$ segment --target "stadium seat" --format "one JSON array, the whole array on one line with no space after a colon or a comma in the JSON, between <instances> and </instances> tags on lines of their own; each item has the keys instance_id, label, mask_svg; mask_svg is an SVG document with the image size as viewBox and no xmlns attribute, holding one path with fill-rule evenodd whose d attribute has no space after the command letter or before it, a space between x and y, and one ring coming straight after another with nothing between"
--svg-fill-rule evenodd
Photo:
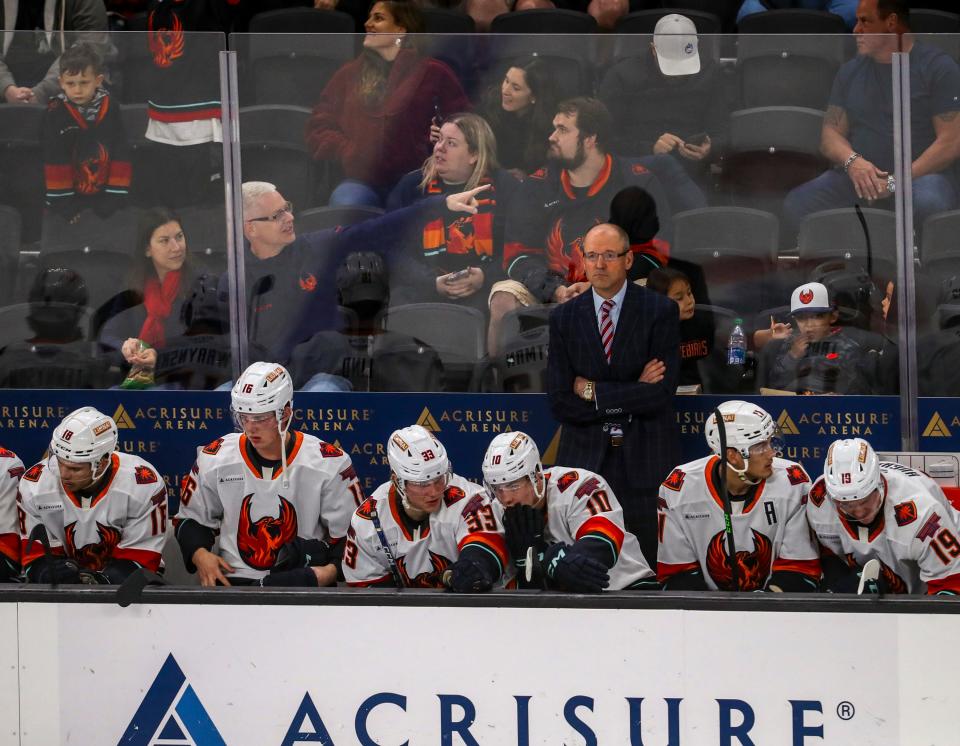
<instances>
[{"instance_id":1,"label":"stadium seat","mask_svg":"<svg viewBox=\"0 0 960 746\"><path fill-rule=\"evenodd\" d=\"M309 209L296 213L296 229L301 233L352 225L384 214L384 210L380 208L359 206L323 206Z\"/></svg>"},{"instance_id":2,"label":"stadium seat","mask_svg":"<svg viewBox=\"0 0 960 746\"><path fill-rule=\"evenodd\" d=\"M429 6L421 7L421 11L425 24L425 33L430 34L469 34L477 32L474 18L459 10Z\"/></svg>"},{"instance_id":3,"label":"stadium seat","mask_svg":"<svg viewBox=\"0 0 960 746\"><path fill-rule=\"evenodd\" d=\"M917 8L910 11L910 28L916 34L924 34L918 41L938 47L944 51L956 60L960 55L960 14L943 10ZM953 10L957 7L953 2Z\"/></svg>"},{"instance_id":4,"label":"stadium seat","mask_svg":"<svg viewBox=\"0 0 960 746\"><path fill-rule=\"evenodd\" d=\"M33 336L33 332L27 320L31 309L31 303L14 303L9 305L0 306L0 350L14 344L23 342ZM89 326L91 312L87 309L82 312L78 325L85 333ZM68 304L62 304L63 309L70 311L76 311L75 307ZM59 308L61 304L47 304Z\"/></svg>"},{"instance_id":5,"label":"stadium seat","mask_svg":"<svg viewBox=\"0 0 960 746\"><path fill-rule=\"evenodd\" d=\"M861 208L863 224L858 216L855 208L839 208L814 213L806 217L800 225L798 244L801 268L818 264L826 260L841 260L862 267L879 285L896 276L897 258L895 216L893 211L873 208Z\"/></svg>"},{"instance_id":6,"label":"stadium seat","mask_svg":"<svg viewBox=\"0 0 960 746\"><path fill-rule=\"evenodd\" d=\"M927 274L954 273L960 266L960 245L957 240L960 235L960 209L932 215L925 222L922 228L920 248L920 263Z\"/></svg>"},{"instance_id":7,"label":"stadium seat","mask_svg":"<svg viewBox=\"0 0 960 746\"><path fill-rule=\"evenodd\" d=\"M111 251L90 249L84 249L41 253L41 272L44 268L57 267L75 270L83 279L88 289L88 306L94 314L100 307L105 305L116 295L125 289L127 278L131 270L133 262L129 254L123 254Z\"/></svg>"},{"instance_id":8,"label":"stadium seat","mask_svg":"<svg viewBox=\"0 0 960 746\"><path fill-rule=\"evenodd\" d=\"M776 9L748 15L740 21L738 28L739 34L849 34L844 20L840 16L824 11L800 9Z\"/></svg>"},{"instance_id":9,"label":"stadium seat","mask_svg":"<svg viewBox=\"0 0 960 746\"><path fill-rule=\"evenodd\" d=\"M549 315L555 306L541 305L515 309L502 318L498 343L499 353L494 361L498 390L513 393L537 393L546 391L546 375L549 340Z\"/></svg>"},{"instance_id":10,"label":"stadium seat","mask_svg":"<svg viewBox=\"0 0 960 746\"><path fill-rule=\"evenodd\" d=\"M16 282L16 275L20 260L21 242L21 220L19 211L14 207L7 205L0 205L0 298L9 299L13 296Z\"/></svg>"},{"instance_id":11,"label":"stadium seat","mask_svg":"<svg viewBox=\"0 0 960 746\"><path fill-rule=\"evenodd\" d=\"M105 217L101 217L88 209L81 212L75 223L71 223L58 214L49 212L44 215L42 226L41 245L41 257L50 252L73 250L96 251L104 250L132 256L138 253L136 245L138 226L142 210L136 207L125 207Z\"/></svg>"},{"instance_id":12,"label":"stadium seat","mask_svg":"<svg viewBox=\"0 0 960 746\"><path fill-rule=\"evenodd\" d=\"M17 178L0 178L0 204L10 205L20 211L22 240L26 242L36 241L39 237L45 190L42 156L39 139L42 118L45 107L29 105L4 105L0 106L0 173L6 177L16 174Z\"/></svg>"},{"instance_id":13,"label":"stadium seat","mask_svg":"<svg viewBox=\"0 0 960 746\"><path fill-rule=\"evenodd\" d=\"M182 209L177 212L186 238L188 250L191 262L197 257L225 256L227 248L226 239L226 219L224 207L194 207ZM225 263L218 271L223 272L226 268Z\"/></svg>"},{"instance_id":14,"label":"stadium seat","mask_svg":"<svg viewBox=\"0 0 960 746\"><path fill-rule=\"evenodd\" d=\"M310 116L310 110L303 107L279 105L261 105L241 108L239 112L239 126L241 150L241 170L245 181L258 180L277 184L283 193L295 206L304 207L316 204L314 197L316 186L316 165L308 153L304 138L304 131Z\"/></svg>"},{"instance_id":15,"label":"stadium seat","mask_svg":"<svg viewBox=\"0 0 960 746\"><path fill-rule=\"evenodd\" d=\"M345 63L356 55L355 23L352 17L343 12L302 8L288 8L256 14L250 21L248 35L231 34L231 44L245 64L241 81L242 101L246 104L279 104L311 107L315 104L328 80Z\"/></svg>"}]
</instances>

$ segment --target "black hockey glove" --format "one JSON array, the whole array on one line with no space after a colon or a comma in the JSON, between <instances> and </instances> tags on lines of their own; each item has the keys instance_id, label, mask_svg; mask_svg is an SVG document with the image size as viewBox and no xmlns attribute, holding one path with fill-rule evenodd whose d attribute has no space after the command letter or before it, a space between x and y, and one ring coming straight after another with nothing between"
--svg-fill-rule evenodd
<instances>
[{"instance_id":1,"label":"black hockey glove","mask_svg":"<svg viewBox=\"0 0 960 746\"><path fill-rule=\"evenodd\" d=\"M490 577L488 570L484 563L468 556L462 556L451 566L448 580L445 576L444 582L453 592L464 593L486 591L491 590L495 578Z\"/></svg>"},{"instance_id":2,"label":"black hockey glove","mask_svg":"<svg viewBox=\"0 0 960 746\"><path fill-rule=\"evenodd\" d=\"M284 571L272 571L261 579L259 584L263 587L318 587L318 582L316 576L313 570L308 567L304 568L296 568Z\"/></svg>"},{"instance_id":3,"label":"black hockey glove","mask_svg":"<svg viewBox=\"0 0 960 746\"><path fill-rule=\"evenodd\" d=\"M75 584L83 582L78 564L73 560L62 557L51 556L38 558L29 567L27 571L28 581L34 583Z\"/></svg>"},{"instance_id":4,"label":"black hockey glove","mask_svg":"<svg viewBox=\"0 0 960 746\"><path fill-rule=\"evenodd\" d=\"M280 548L272 570L274 572L324 565L330 562L328 558L330 547L327 542L316 539L305 539L298 536Z\"/></svg>"},{"instance_id":5,"label":"black hockey glove","mask_svg":"<svg viewBox=\"0 0 960 746\"><path fill-rule=\"evenodd\" d=\"M577 550L574 546L558 543L549 547L543 557L547 575L560 589L573 592L588 593L600 592L609 585L609 576L606 568L601 562Z\"/></svg>"},{"instance_id":6,"label":"black hockey glove","mask_svg":"<svg viewBox=\"0 0 960 746\"><path fill-rule=\"evenodd\" d=\"M541 511L531 506L523 505L515 505L505 510L503 517L505 532L505 539L511 556L517 569L518 577L521 587L540 587L540 581L533 567L527 568L528 550L532 548L534 557L546 550L543 538L544 519Z\"/></svg>"}]
</instances>

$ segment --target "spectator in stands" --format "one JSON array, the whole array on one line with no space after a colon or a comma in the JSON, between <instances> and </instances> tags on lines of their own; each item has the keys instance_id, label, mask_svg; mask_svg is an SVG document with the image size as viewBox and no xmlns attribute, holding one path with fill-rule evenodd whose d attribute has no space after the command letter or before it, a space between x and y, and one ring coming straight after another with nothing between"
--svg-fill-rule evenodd
<instances>
[{"instance_id":1,"label":"spectator in stands","mask_svg":"<svg viewBox=\"0 0 960 746\"><path fill-rule=\"evenodd\" d=\"M18 516L19 480L25 470L23 463L13 451L0 447L0 510L0 583L16 583L20 574L21 543L18 527Z\"/></svg>"},{"instance_id":2,"label":"spectator in stands","mask_svg":"<svg viewBox=\"0 0 960 746\"><path fill-rule=\"evenodd\" d=\"M612 121L606 107L596 99L579 97L561 102L553 121L554 130L548 141L550 146L548 166L531 175L522 185L521 196L508 218L504 250L509 279L493 286L490 307L492 324L520 305L565 301L588 289L581 250L586 232L593 226L606 220L611 200L624 186L631 185L642 187L654 198L659 229L654 241L669 242L671 226L669 203L657 177L637 160L615 157L608 150L612 129ZM667 243L661 253L669 251Z\"/></svg>"},{"instance_id":3,"label":"spectator in stands","mask_svg":"<svg viewBox=\"0 0 960 746\"><path fill-rule=\"evenodd\" d=\"M0 9L0 28L7 32L0 41L0 89L6 102L15 104L32 103L46 104L47 100L58 93L59 57L66 45L84 40L106 45L106 34L107 26L107 16L102 0L59 0L52 2L5 0Z\"/></svg>"},{"instance_id":4,"label":"spectator in stands","mask_svg":"<svg viewBox=\"0 0 960 746\"><path fill-rule=\"evenodd\" d=\"M178 216L163 207L143 212L139 222L137 244L139 256L127 284L127 289L116 297L107 313L108 318L100 334L100 343L115 355L118 351L127 364L153 367L157 359L157 350L166 347L167 338L182 335L181 306L191 290L193 275L189 262L186 238Z\"/></svg>"},{"instance_id":5,"label":"spectator in stands","mask_svg":"<svg viewBox=\"0 0 960 746\"><path fill-rule=\"evenodd\" d=\"M81 276L72 270L61 268L49 268L39 271L28 293L29 312L26 320L33 334L29 339L16 342L5 347L0 355L0 386L7 388L63 388L92 389L103 388L109 385L107 362L94 356L86 339L86 330L82 327L88 300L88 290Z\"/></svg>"},{"instance_id":6,"label":"spectator in stands","mask_svg":"<svg viewBox=\"0 0 960 746\"><path fill-rule=\"evenodd\" d=\"M395 262L393 300L395 304L436 301L469 305L485 312L492 284L505 276L503 262L504 206L513 203L520 185L513 176L498 167L497 145L490 127L481 116L462 112L449 118L442 124L434 150L421 169L406 175L390 196L388 206L395 208L409 205L429 195L455 193L486 184L491 185L479 201L479 212L474 215L450 214L446 220L436 218L408 237L408 250L400 261Z\"/></svg>"},{"instance_id":7,"label":"spectator in stands","mask_svg":"<svg viewBox=\"0 0 960 746\"><path fill-rule=\"evenodd\" d=\"M81 211L90 208L103 217L125 205L131 181L132 170L119 104L103 86L104 78L101 58L93 44L82 42L67 49L60 58L58 81L62 92L52 98L44 115L41 128L47 206L74 224Z\"/></svg>"},{"instance_id":8,"label":"spectator in stands","mask_svg":"<svg viewBox=\"0 0 960 746\"><path fill-rule=\"evenodd\" d=\"M696 311L696 300L692 291L689 278L681 271L671 268L653 269L647 278L646 287L670 298L678 304L680 323L680 357L679 386L701 384L701 379L696 362L709 356L714 346L714 330L712 319L702 312Z\"/></svg>"},{"instance_id":9,"label":"spectator in stands","mask_svg":"<svg viewBox=\"0 0 960 746\"><path fill-rule=\"evenodd\" d=\"M850 29L854 28L857 21L857 14L858 0L744 0L737 14L736 20L738 23L746 16L772 9L797 8L801 9L826 11L840 16Z\"/></svg>"},{"instance_id":10,"label":"spectator in stands","mask_svg":"<svg viewBox=\"0 0 960 746\"><path fill-rule=\"evenodd\" d=\"M552 119L556 112L556 101L553 83L544 62L534 56L526 60L518 61L508 67L500 84L490 89L487 94L484 107L484 114L496 138L498 159L502 167L513 171L520 178L538 169L546 163L549 137L552 131Z\"/></svg>"},{"instance_id":11,"label":"spectator in stands","mask_svg":"<svg viewBox=\"0 0 960 746\"><path fill-rule=\"evenodd\" d=\"M658 21L650 48L651 54L640 58L628 57L614 64L604 77L599 90L599 97L608 107L616 123L617 140L615 146L618 152L636 157L645 156L669 157L681 165L694 178L707 178L707 165L720 150L726 137L729 117L718 66L706 56L700 56L695 26L688 17L671 13ZM657 161L644 162L657 173ZM677 211L690 208L673 205Z\"/></svg>"},{"instance_id":12,"label":"spectator in stands","mask_svg":"<svg viewBox=\"0 0 960 746\"><path fill-rule=\"evenodd\" d=\"M245 265L247 326L250 340L262 343L276 359L287 362L292 347L322 330L337 326L336 287L329 281L341 262L351 251L370 250L385 254L403 249L403 241L394 237L409 235L413 228L438 217L447 220L444 209L476 215L479 208L477 196L490 187L484 185L462 193L422 200L409 207L338 230L321 230L298 236L295 229L293 207L271 183L247 182L242 185L244 236L246 240ZM225 280L222 295L226 297Z\"/></svg>"},{"instance_id":13,"label":"spectator in stands","mask_svg":"<svg viewBox=\"0 0 960 746\"><path fill-rule=\"evenodd\" d=\"M333 190L329 204L381 206L390 190L405 173L418 167L429 154L429 134L431 121L448 113L466 110L471 105L454 73L442 62L419 55L409 42L407 34L423 32L422 16L414 3L382 0L372 6L366 26L363 51L359 57L343 66L330 80L321 95L307 128L306 142L314 159L337 159L347 179Z\"/></svg>"},{"instance_id":14,"label":"spectator in stands","mask_svg":"<svg viewBox=\"0 0 960 746\"><path fill-rule=\"evenodd\" d=\"M788 222L795 231L804 217L814 212L853 204L859 200L893 209L894 177L894 137L891 94L892 54L901 49L910 54L910 66L913 206L918 227L932 214L954 208L958 201L958 185L952 168L960 150L960 68L945 52L916 40L909 35L909 6L907 0L861 0L855 30L858 56L841 67L834 82L822 128L821 151L835 168L790 191L784 205Z\"/></svg>"},{"instance_id":15,"label":"spectator in stands","mask_svg":"<svg viewBox=\"0 0 960 746\"><path fill-rule=\"evenodd\" d=\"M837 326L839 315L836 307L829 297L827 289L822 283L808 282L796 288L791 295L791 313L797 328L788 338L775 338L763 348L760 379L761 384L771 388L805 394L868 394L879 393L879 350L870 347L868 333L858 334L859 330Z\"/></svg>"}]
</instances>

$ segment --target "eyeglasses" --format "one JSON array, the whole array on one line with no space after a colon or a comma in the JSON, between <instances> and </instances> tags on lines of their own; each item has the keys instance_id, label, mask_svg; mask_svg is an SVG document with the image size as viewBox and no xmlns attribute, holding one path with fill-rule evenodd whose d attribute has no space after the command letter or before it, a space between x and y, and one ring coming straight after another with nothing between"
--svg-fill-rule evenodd
<instances>
[{"instance_id":1,"label":"eyeglasses","mask_svg":"<svg viewBox=\"0 0 960 746\"><path fill-rule=\"evenodd\" d=\"M284 216L288 214L292 216L295 208L291 202L287 201L281 209L268 216L248 219L247 222L277 222L283 219Z\"/></svg>"},{"instance_id":2,"label":"eyeglasses","mask_svg":"<svg viewBox=\"0 0 960 746\"><path fill-rule=\"evenodd\" d=\"M601 257L606 262L612 262L624 256L630 252L626 250L622 252L607 251L605 252L584 252L583 255L585 261L592 263L597 262Z\"/></svg>"}]
</instances>

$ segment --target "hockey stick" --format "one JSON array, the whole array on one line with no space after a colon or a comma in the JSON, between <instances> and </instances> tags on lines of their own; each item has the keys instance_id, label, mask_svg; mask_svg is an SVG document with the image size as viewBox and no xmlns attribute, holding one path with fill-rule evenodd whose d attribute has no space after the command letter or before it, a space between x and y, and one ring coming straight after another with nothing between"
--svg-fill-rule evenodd
<instances>
[{"instance_id":1,"label":"hockey stick","mask_svg":"<svg viewBox=\"0 0 960 746\"><path fill-rule=\"evenodd\" d=\"M736 546L732 522L732 507L727 485L727 441L724 421L718 407L713 413L717 423L720 449L720 488L722 495L724 515L724 529L726 533L731 570L731 590L735 592L739 591L739 572L737 562Z\"/></svg>"},{"instance_id":2,"label":"hockey stick","mask_svg":"<svg viewBox=\"0 0 960 746\"><path fill-rule=\"evenodd\" d=\"M371 520L373 524L380 544L388 560L392 577L398 590L402 590L405 587L395 558L387 540L380 521L377 508L373 507L370 514Z\"/></svg>"},{"instance_id":3,"label":"hockey stick","mask_svg":"<svg viewBox=\"0 0 960 746\"><path fill-rule=\"evenodd\" d=\"M868 561L863 567L857 592L859 595L863 595L867 584L873 582L874 584L878 580L880 572L880 561L875 558ZM879 597L879 588L877 594ZM867 593L871 593L869 590Z\"/></svg>"}]
</instances>

